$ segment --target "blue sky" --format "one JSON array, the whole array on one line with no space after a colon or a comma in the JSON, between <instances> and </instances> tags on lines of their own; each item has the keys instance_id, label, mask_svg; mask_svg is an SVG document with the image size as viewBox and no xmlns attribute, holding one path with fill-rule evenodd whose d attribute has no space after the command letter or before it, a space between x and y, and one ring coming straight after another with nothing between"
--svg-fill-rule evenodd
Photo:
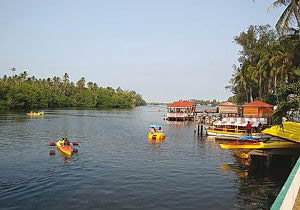
<instances>
[{"instance_id":1,"label":"blue sky","mask_svg":"<svg viewBox=\"0 0 300 210\"><path fill-rule=\"evenodd\" d=\"M233 37L237 35L251 24L269 24L273 27L283 8L267 10L273 1L267 0L242 0L220 1L178 0L72 0L0 0L0 26L1 30L0 41L0 75L11 75L9 68L15 67L19 73L26 69L29 75L44 78L56 76L62 76L66 71L74 82L84 76L86 80L96 82L102 86L120 87L124 89L134 90L141 94L148 101L169 102L180 99L211 99L226 100L230 94L225 88L232 74L232 65L237 63L238 52L240 48L233 42Z\"/></svg>"}]
</instances>

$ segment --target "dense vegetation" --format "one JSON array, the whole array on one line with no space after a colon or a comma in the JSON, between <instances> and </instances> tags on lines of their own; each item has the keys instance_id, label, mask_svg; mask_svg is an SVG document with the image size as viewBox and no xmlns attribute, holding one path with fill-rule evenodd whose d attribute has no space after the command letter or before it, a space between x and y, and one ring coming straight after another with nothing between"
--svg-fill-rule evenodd
<instances>
[{"instance_id":1,"label":"dense vegetation","mask_svg":"<svg viewBox=\"0 0 300 210\"><path fill-rule=\"evenodd\" d=\"M110 87L105 88L99 87L96 83L90 82L86 83L84 76L75 84L69 80L69 76L66 72L62 79L56 76L52 78L42 79L37 79L35 76L29 77L26 71L18 75L9 76L5 75L0 80L0 109L29 109L53 107L74 107L97 108L127 108L136 106L145 105L146 103L142 98L142 96L133 91L122 90L119 86L116 90Z\"/></svg>"},{"instance_id":2,"label":"dense vegetation","mask_svg":"<svg viewBox=\"0 0 300 210\"><path fill-rule=\"evenodd\" d=\"M215 99L211 100L205 100L191 99L190 101L194 103L194 104L198 104L202 106L206 106L210 105L212 106L216 106L221 103Z\"/></svg>"},{"instance_id":3,"label":"dense vegetation","mask_svg":"<svg viewBox=\"0 0 300 210\"><path fill-rule=\"evenodd\" d=\"M278 108L274 114L274 123L281 123L282 117L287 115L291 111L295 111L299 110L300 102L300 23L300 0L278 0L273 3L273 7L281 6L285 6L285 9L279 18L276 25L276 30L273 30L269 25L257 26L250 26L246 32L243 32L234 38L235 43L241 46L240 56L238 59L239 65L234 65L232 77L230 81L230 85L226 87L231 90L234 95L227 100L240 104L258 99L274 105L278 105Z\"/></svg>"},{"instance_id":4,"label":"dense vegetation","mask_svg":"<svg viewBox=\"0 0 300 210\"><path fill-rule=\"evenodd\" d=\"M300 36L298 33L291 35L280 36L277 32L271 29L267 24L263 26L250 26L247 31L234 38L235 42L241 46L240 56L238 60L240 64L239 66L234 65L234 73L233 73L230 86L227 86L235 95L228 100L239 103L249 102L258 99L273 104L277 104L278 94L278 89L284 85L294 83L298 81L300 77Z\"/></svg>"}]
</instances>

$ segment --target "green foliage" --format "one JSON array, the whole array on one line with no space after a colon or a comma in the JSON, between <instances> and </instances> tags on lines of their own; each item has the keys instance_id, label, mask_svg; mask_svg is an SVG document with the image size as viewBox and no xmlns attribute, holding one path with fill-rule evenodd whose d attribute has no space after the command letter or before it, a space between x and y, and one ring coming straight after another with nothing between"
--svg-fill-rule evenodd
<instances>
[{"instance_id":1,"label":"green foliage","mask_svg":"<svg viewBox=\"0 0 300 210\"><path fill-rule=\"evenodd\" d=\"M86 88L86 82L84 76L75 84L69 81L69 76L66 72L63 77L63 79L56 77L45 79L36 79L34 76L29 78L27 72L24 72L19 75L8 76L4 75L0 80L0 109L20 109L24 108L29 109L36 108L59 107L73 107L104 108L128 108L138 106L146 105L146 102L142 98L142 96L133 91L122 90L120 87L116 90L110 87L106 88L98 87L97 83L88 82Z\"/></svg>"},{"instance_id":2,"label":"green foliage","mask_svg":"<svg viewBox=\"0 0 300 210\"><path fill-rule=\"evenodd\" d=\"M274 105L278 103L278 89L288 84L296 83L299 79L300 65L300 36L296 35L291 35L281 36L268 25L261 26L250 26L246 32L242 32L239 36L234 37L235 42L242 47L238 60L240 64L237 66L232 66L234 71L229 85L226 88L230 90L234 95L230 100L240 104L258 99Z\"/></svg>"},{"instance_id":3,"label":"green foliage","mask_svg":"<svg viewBox=\"0 0 300 210\"><path fill-rule=\"evenodd\" d=\"M211 100L201 100L191 99L190 101L195 104L199 104L200 105L205 106L209 105L216 106L221 103L215 99Z\"/></svg>"},{"instance_id":4,"label":"green foliage","mask_svg":"<svg viewBox=\"0 0 300 210\"><path fill-rule=\"evenodd\" d=\"M298 83L288 84L284 86L279 89L278 99L279 101L278 106L276 110L273 115L273 120L275 124L281 124L282 122L282 117L287 117L288 114L292 114L295 111L299 111L300 103L300 81L296 82Z\"/></svg>"}]
</instances>

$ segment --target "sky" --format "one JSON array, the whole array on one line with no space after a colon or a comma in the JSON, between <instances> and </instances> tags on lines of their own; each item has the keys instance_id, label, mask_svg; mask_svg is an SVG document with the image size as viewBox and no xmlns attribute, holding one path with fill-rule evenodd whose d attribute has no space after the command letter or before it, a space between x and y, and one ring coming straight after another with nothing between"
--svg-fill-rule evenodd
<instances>
[{"instance_id":1,"label":"sky","mask_svg":"<svg viewBox=\"0 0 300 210\"><path fill-rule=\"evenodd\" d=\"M237 0L225 1L221 0L213 1L186 0L44 0L0 0L0 76L13 74L9 69L15 67L18 73L25 71L39 78L46 78L56 76L62 77L65 72L69 74L71 81L76 82L82 77L101 86L134 90L142 95L147 102L170 102L182 99L225 100L232 94L225 87L231 77L233 64L237 64L238 53L241 48L233 42L233 37L246 30L251 25L270 24L273 28L276 22L284 8L268 9L273 1L267 0Z\"/></svg>"}]
</instances>

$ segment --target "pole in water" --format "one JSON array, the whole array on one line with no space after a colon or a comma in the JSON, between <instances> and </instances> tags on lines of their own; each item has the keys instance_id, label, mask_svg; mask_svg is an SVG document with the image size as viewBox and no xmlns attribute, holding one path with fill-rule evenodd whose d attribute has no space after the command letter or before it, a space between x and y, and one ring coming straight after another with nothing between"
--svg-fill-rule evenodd
<instances>
[{"instance_id":1,"label":"pole in water","mask_svg":"<svg viewBox=\"0 0 300 210\"><path fill-rule=\"evenodd\" d=\"M199 127L201 125L197 124L197 134L199 135L200 130Z\"/></svg>"},{"instance_id":2,"label":"pole in water","mask_svg":"<svg viewBox=\"0 0 300 210\"><path fill-rule=\"evenodd\" d=\"M203 124L201 124L201 129L200 134L202 138L203 135Z\"/></svg>"}]
</instances>

